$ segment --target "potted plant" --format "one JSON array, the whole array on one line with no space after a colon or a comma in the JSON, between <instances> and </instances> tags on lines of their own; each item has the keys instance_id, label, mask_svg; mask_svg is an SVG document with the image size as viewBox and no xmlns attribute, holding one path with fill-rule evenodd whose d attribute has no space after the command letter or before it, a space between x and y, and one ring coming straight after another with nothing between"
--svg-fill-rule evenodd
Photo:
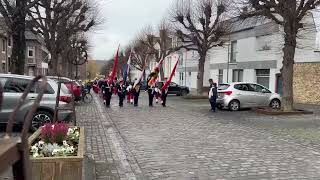
<instances>
[{"instance_id":1,"label":"potted plant","mask_svg":"<svg viewBox=\"0 0 320 180\"><path fill-rule=\"evenodd\" d=\"M64 123L48 123L43 126L39 129L29 138L30 152L30 156L32 175L32 179L35 180L49 179L54 180L81 180L82 178L83 157L84 151L84 129L79 127L71 127Z\"/></svg>"}]
</instances>

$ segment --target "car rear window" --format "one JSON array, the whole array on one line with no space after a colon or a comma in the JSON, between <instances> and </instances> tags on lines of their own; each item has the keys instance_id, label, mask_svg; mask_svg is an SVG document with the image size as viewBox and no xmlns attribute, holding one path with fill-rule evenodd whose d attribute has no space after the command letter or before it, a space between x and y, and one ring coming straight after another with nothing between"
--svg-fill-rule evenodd
<instances>
[{"instance_id":1,"label":"car rear window","mask_svg":"<svg viewBox=\"0 0 320 180\"><path fill-rule=\"evenodd\" d=\"M230 85L226 84L223 84L218 86L218 90L224 90L228 89Z\"/></svg>"}]
</instances>

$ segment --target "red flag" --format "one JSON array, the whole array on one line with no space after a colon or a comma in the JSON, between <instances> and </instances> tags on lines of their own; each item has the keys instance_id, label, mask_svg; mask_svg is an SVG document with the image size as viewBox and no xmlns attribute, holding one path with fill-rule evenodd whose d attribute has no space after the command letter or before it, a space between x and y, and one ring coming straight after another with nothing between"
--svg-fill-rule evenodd
<instances>
[{"instance_id":1,"label":"red flag","mask_svg":"<svg viewBox=\"0 0 320 180\"><path fill-rule=\"evenodd\" d=\"M175 72L179 61L178 59L173 69L169 79L165 82L161 89L161 91L162 91L166 90L169 86L171 81L172 81L172 79L175 74Z\"/></svg>"},{"instance_id":2,"label":"red flag","mask_svg":"<svg viewBox=\"0 0 320 180\"><path fill-rule=\"evenodd\" d=\"M120 46L119 44L117 51L114 61L113 69L109 78L109 79L108 83L111 84L114 80L117 72L117 68L119 59L119 50Z\"/></svg>"}]
</instances>

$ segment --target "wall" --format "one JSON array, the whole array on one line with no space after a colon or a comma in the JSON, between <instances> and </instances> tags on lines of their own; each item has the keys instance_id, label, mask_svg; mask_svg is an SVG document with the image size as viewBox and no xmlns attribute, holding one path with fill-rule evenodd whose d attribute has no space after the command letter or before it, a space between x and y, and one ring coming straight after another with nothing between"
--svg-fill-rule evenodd
<instances>
[{"instance_id":1,"label":"wall","mask_svg":"<svg viewBox=\"0 0 320 180\"><path fill-rule=\"evenodd\" d=\"M294 69L294 84L293 82L294 90L294 99L295 103L317 104L320 105L320 90L319 92L320 86L320 63L298 63L300 64L295 64Z\"/></svg>"}]
</instances>

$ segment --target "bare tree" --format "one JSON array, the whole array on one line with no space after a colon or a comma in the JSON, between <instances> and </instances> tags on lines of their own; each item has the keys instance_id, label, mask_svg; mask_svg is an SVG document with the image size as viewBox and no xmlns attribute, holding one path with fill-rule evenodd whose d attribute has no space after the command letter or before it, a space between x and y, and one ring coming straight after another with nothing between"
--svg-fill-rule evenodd
<instances>
[{"instance_id":1,"label":"bare tree","mask_svg":"<svg viewBox=\"0 0 320 180\"><path fill-rule=\"evenodd\" d=\"M245 0L245 11L241 12L241 17L244 18L252 17L256 16L265 17L272 20L283 27L284 35L283 60L283 66L281 70L283 85L283 96L282 107L284 111L293 111L293 68L295 55L295 51L297 46L297 40L298 32L304 27L303 20L307 15L309 11L316 8L320 4L320 0Z\"/></svg>"},{"instance_id":2,"label":"bare tree","mask_svg":"<svg viewBox=\"0 0 320 180\"><path fill-rule=\"evenodd\" d=\"M8 28L9 39L12 35L12 53L10 65L9 69L12 73L19 74L24 74L25 56L26 45L25 38L25 33L26 17L27 11L36 4L40 0L0 0L0 12L3 17L5 22Z\"/></svg>"},{"instance_id":3,"label":"bare tree","mask_svg":"<svg viewBox=\"0 0 320 180\"><path fill-rule=\"evenodd\" d=\"M151 59L151 52L150 46L149 46L141 41L140 40L136 40L133 44L133 52L131 61L131 65L136 69L142 72L144 72L143 79L146 80L146 75L144 71L143 70L148 66Z\"/></svg>"},{"instance_id":4,"label":"bare tree","mask_svg":"<svg viewBox=\"0 0 320 180\"><path fill-rule=\"evenodd\" d=\"M58 66L59 58L62 52L65 47L65 42L69 40L72 36L80 32L86 32L96 24L96 15L93 13L92 6L87 2L83 0L40 0L32 10L28 14L30 19L30 23L31 27L43 36L45 40L46 45L50 53L52 58L49 64L50 68L50 74L56 75L58 72Z\"/></svg>"},{"instance_id":5,"label":"bare tree","mask_svg":"<svg viewBox=\"0 0 320 180\"><path fill-rule=\"evenodd\" d=\"M158 27L158 34L154 33L152 29L152 27L148 27L143 31L144 35L145 36L140 36L140 41L148 47L151 55L155 58L156 62L161 62L159 61L165 58L174 52L175 52L181 49L183 47L173 46L173 42L174 33L172 28L169 23L168 23L164 20L163 20ZM164 78L164 73L162 65L160 68L160 73L162 81Z\"/></svg>"},{"instance_id":6,"label":"bare tree","mask_svg":"<svg viewBox=\"0 0 320 180\"><path fill-rule=\"evenodd\" d=\"M199 53L199 58L198 68L197 83L197 94L202 94L203 90L204 67L208 51L215 46L219 46L223 45L223 37L229 32L230 28L230 23L224 23L227 21L224 21L227 14L227 0L220 1L210 0L179 0L176 5L172 12L172 18L173 16L177 36L183 45L182 47L188 50L193 50Z\"/></svg>"}]
</instances>

